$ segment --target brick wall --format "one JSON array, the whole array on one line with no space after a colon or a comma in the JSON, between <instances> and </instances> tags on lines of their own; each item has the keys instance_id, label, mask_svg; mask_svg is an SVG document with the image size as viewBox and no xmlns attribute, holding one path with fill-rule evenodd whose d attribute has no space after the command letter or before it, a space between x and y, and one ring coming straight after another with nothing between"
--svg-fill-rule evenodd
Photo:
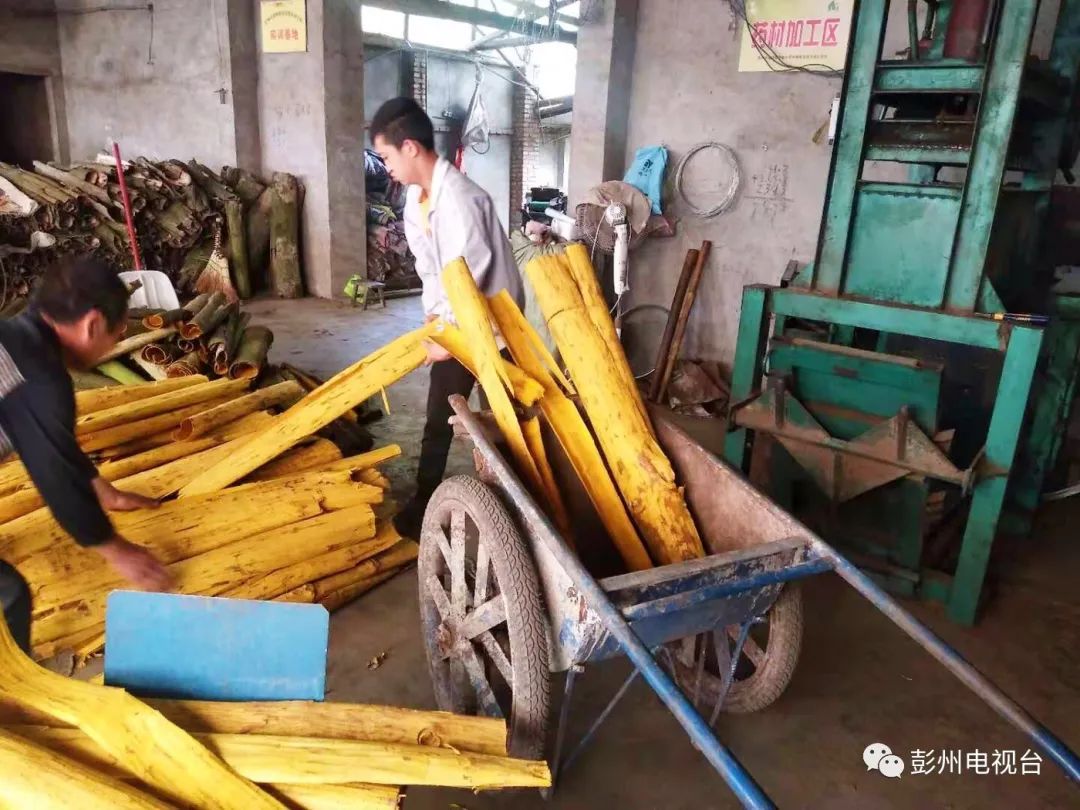
<instances>
[{"instance_id":1,"label":"brick wall","mask_svg":"<svg viewBox=\"0 0 1080 810\"><path fill-rule=\"evenodd\" d=\"M537 99L532 91L519 85L515 85L513 99L513 131L511 149L510 189L511 209L510 222L517 228L521 223L520 209L526 192L536 184L536 167L538 162L541 138L540 124L537 112Z\"/></svg>"}]
</instances>

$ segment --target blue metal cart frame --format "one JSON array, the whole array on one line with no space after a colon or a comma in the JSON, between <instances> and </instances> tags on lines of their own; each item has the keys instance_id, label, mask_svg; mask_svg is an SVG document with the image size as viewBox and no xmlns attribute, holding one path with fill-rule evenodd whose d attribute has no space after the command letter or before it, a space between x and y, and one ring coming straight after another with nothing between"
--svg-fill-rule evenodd
<instances>
[{"instance_id":1,"label":"blue metal cart frame","mask_svg":"<svg viewBox=\"0 0 1080 810\"><path fill-rule=\"evenodd\" d=\"M697 560L597 581L533 499L487 433L481 417L469 410L466 400L456 396L450 399L459 426L473 442L480 478L493 488L519 525L535 563L548 612L551 672L566 671L569 691L583 663L624 654L636 668L563 766L578 754L639 674L677 718L693 742L746 808L771 808L775 805L711 729L734 672L722 673L724 687L708 721L658 659L667 644L719 627L735 627L736 650L745 641L750 625L770 608L785 583L832 570L882 612L1006 720L1022 732L1074 782L1080 782L1080 757L840 554L753 487L732 468L700 446L657 411L653 414L658 437L686 488L688 500L711 551L709 526L722 524L729 537L752 535L751 543ZM558 773L569 699L567 694L557 738L553 772ZM433 542L426 520L423 542ZM435 629L424 626L429 642ZM447 541L441 553L450 554Z\"/></svg>"}]
</instances>

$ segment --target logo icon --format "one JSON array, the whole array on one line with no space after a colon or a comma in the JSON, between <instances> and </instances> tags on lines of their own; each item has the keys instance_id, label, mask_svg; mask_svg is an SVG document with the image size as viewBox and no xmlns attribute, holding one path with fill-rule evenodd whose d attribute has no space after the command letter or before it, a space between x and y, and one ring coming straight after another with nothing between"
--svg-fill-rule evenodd
<instances>
[{"instance_id":1,"label":"logo icon","mask_svg":"<svg viewBox=\"0 0 1080 810\"><path fill-rule=\"evenodd\" d=\"M903 759L893 754L889 746L876 741L865 748L863 754L863 759L868 771L876 770L887 778L899 778L905 769L905 763Z\"/></svg>"}]
</instances>

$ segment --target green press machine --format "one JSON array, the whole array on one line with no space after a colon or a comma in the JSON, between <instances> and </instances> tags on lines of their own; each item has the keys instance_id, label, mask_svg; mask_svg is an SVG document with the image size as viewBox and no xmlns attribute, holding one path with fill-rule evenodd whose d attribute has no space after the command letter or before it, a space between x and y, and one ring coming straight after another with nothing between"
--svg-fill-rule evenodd
<instances>
[{"instance_id":1,"label":"green press machine","mask_svg":"<svg viewBox=\"0 0 1080 810\"><path fill-rule=\"evenodd\" d=\"M995 536L1001 531L1026 534L1060 450L1074 397L1080 345L1080 287L1055 276L1055 266L1080 263L1076 255L1061 256L1062 229L1080 222L1080 197L1057 177L1071 184L1080 138L1077 74L1080 63L1080 0L1062 0L1055 16L1049 56L1030 54L1040 4L1034 0L958 0L907 4L910 53L886 60L882 54L889 9L887 0L856 1L821 230L813 263L788 269L780 286L755 285L744 288L733 373L731 420L725 446L726 460L746 471L775 498L896 592L944 602L952 620L971 625L977 614Z\"/></svg>"}]
</instances>

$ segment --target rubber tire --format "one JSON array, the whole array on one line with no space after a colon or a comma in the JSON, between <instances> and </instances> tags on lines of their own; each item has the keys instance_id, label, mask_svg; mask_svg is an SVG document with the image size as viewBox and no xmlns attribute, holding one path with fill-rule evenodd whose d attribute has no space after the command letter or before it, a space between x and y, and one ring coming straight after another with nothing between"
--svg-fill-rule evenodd
<instances>
[{"instance_id":1,"label":"rubber tire","mask_svg":"<svg viewBox=\"0 0 1080 810\"><path fill-rule=\"evenodd\" d=\"M765 651L765 663L748 678L733 682L721 710L735 715L760 711L775 702L785 690L793 677L801 649L803 630L803 609L800 589L797 585L789 583L784 588L766 615L769 622L769 636ZM691 685L686 690L691 694L696 673L691 661L689 665L676 646L671 657L675 664L675 676L681 685ZM721 680L707 671L701 683L701 701L704 706L714 707Z\"/></svg>"},{"instance_id":2,"label":"rubber tire","mask_svg":"<svg viewBox=\"0 0 1080 810\"><path fill-rule=\"evenodd\" d=\"M425 511L418 563L422 627L438 627L440 616L424 586L429 575L440 570L443 558L436 541L427 541L430 529L439 527L455 508L463 509L478 528L488 550L496 583L506 602L508 636L513 680L511 713L507 721L509 754L513 757L535 760L543 759L546 747L550 707L549 657L546 614L533 560L513 520L499 498L491 488L471 476L461 475L446 479L435 491ZM433 632L423 633L436 700L442 710L460 712L443 680Z\"/></svg>"}]
</instances>

